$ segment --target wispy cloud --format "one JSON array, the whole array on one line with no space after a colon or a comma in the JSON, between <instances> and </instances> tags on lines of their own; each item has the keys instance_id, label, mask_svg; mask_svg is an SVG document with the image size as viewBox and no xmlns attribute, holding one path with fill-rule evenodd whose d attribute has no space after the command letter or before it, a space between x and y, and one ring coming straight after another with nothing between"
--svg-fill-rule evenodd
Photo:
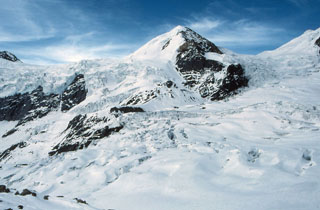
<instances>
[{"instance_id":1,"label":"wispy cloud","mask_svg":"<svg viewBox=\"0 0 320 210\"><path fill-rule=\"evenodd\" d=\"M51 46L44 48L45 52L39 52L38 56L44 53L45 53L47 57L48 57L55 60L60 63L61 62L75 62L86 59L93 59L109 57L116 57L121 56L121 54L113 53L120 50L127 50L131 47L129 45L107 44L100 46L90 46L92 47L77 45L69 45Z\"/></svg>"},{"instance_id":2,"label":"wispy cloud","mask_svg":"<svg viewBox=\"0 0 320 210\"><path fill-rule=\"evenodd\" d=\"M35 19L31 10L29 8L33 6L32 1L25 1L21 0L11 1L6 1L0 0L1 7L0 10L0 19L2 20L0 26L0 42L10 42L29 41L43 39L52 37L55 35L56 31L49 22L42 25L37 22L40 20Z\"/></svg>"},{"instance_id":3,"label":"wispy cloud","mask_svg":"<svg viewBox=\"0 0 320 210\"><path fill-rule=\"evenodd\" d=\"M8 49L3 47L13 43L14 48L13 53L21 55L22 60L28 63L40 64L51 63L60 63L75 62L84 59L94 59L108 57L117 57L132 50L135 46L115 41L118 37L108 37L108 33L114 35L107 29L102 28L98 25L101 28L95 28L97 20L93 18L76 5L69 5L68 2L57 0L18 0L12 1L0 0L0 19L2 20L0 24L0 48ZM110 18L107 14L104 17Z\"/></svg>"},{"instance_id":4,"label":"wispy cloud","mask_svg":"<svg viewBox=\"0 0 320 210\"><path fill-rule=\"evenodd\" d=\"M210 39L225 45L232 44L242 45L263 44L267 44L271 41L276 42L277 40L277 35L285 30L272 26L265 25L265 24L252 21L243 19L245 20L242 20L231 22L226 23L225 26L216 32L208 35Z\"/></svg>"},{"instance_id":5,"label":"wispy cloud","mask_svg":"<svg viewBox=\"0 0 320 210\"><path fill-rule=\"evenodd\" d=\"M310 0L288 0L288 1L298 7L305 5L310 2L308 1Z\"/></svg>"},{"instance_id":6,"label":"wispy cloud","mask_svg":"<svg viewBox=\"0 0 320 210\"><path fill-rule=\"evenodd\" d=\"M222 21L217 19L214 19L210 17L203 17L205 18L198 19L195 21L190 21L188 25L191 28L195 30L208 31L214 29L218 27L222 24Z\"/></svg>"},{"instance_id":7,"label":"wispy cloud","mask_svg":"<svg viewBox=\"0 0 320 210\"><path fill-rule=\"evenodd\" d=\"M300 29L294 32L290 31L299 22L306 27L314 27L317 23L318 11L315 5L319 5L320 0L288 0L276 2L264 1L257 1L253 3L249 1L240 2L236 0L207 0L200 3L190 1L183 4L166 1L142 4L138 1L122 0L92 0L88 1L68 0L0 0L0 50L7 50L11 51L27 62L40 63L61 63L77 61L83 59L90 59L126 55L139 47L145 42L171 29L177 25L186 25L208 38L219 46L223 46L240 53L256 53L276 47L295 36ZM307 14L312 14L312 18L304 18ZM288 33L291 33L291 37L287 37ZM301 12L296 15L295 11ZM281 29L286 27L286 31Z\"/></svg>"},{"instance_id":8,"label":"wispy cloud","mask_svg":"<svg viewBox=\"0 0 320 210\"><path fill-rule=\"evenodd\" d=\"M129 44L106 43L101 45L93 44L88 44L86 39L90 37L95 33L90 33L84 34L78 35L74 35L66 37L64 41L58 44L53 44L46 46L42 46L35 48L29 49L27 56L23 59L28 63L38 64L59 63L77 62L86 59L96 59L110 57L120 57L125 55L137 46ZM25 49L21 49L21 51L25 51Z\"/></svg>"},{"instance_id":9,"label":"wispy cloud","mask_svg":"<svg viewBox=\"0 0 320 210\"><path fill-rule=\"evenodd\" d=\"M223 18L212 17L208 16L210 17L195 18L191 20L187 20L186 22L189 27L206 37L212 41L217 45L229 48L238 48L241 46L257 46L255 47L270 45L270 43L277 45L281 42L279 34L285 31L284 30L275 26L271 26L265 23L253 21L248 19L232 20L223 19Z\"/></svg>"}]
</instances>

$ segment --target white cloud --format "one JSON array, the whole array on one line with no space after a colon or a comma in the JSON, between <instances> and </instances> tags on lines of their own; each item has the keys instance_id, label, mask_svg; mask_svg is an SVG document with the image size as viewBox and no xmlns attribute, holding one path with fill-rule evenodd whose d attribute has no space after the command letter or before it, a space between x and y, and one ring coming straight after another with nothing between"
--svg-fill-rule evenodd
<instances>
[{"instance_id":1,"label":"white cloud","mask_svg":"<svg viewBox=\"0 0 320 210\"><path fill-rule=\"evenodd\" d=\"M62 63L67 62L77 62L86 59L91 59L104 58L109 57L112 53L113 52L119 50L125 50L130 48L130 46L128 45L106 44L105 45L99 46L90 46L92 47L77 45L70 45L50 46L45 48L44 51L46 57L50 58ZM114 57L118 56L115 53L113 57Z\"/></svg>"},{"instance_id":2,"label":"white cloud","mask_svg":"<svg viewBox=\"0 0 320 210\"><path fill-rule=\"evenodd\" d=\"M124 53L128 53L137 46L130 44L118 44L109 40L106 42L106 37L100 36L105 32L87 31L89 30L92 19L80 9L76 7L71 7L62 1L53 2L56 0L18 0L12 1L0 0L0 19L2 19L0 26L0 45L2 41L6 47L11 45L4 42L23 42L21 45L15 44L12 50L13 54L21 55L21 59L26 63L43 64L59 63L76 62L85 59L92 59L123 56ZM59 11L50 12L50 5L54 6L58 5ZM88 26L89 28L81 34L79 31L83 31L82 26ZM34 42L29 45L28 42ZM50 39L49 41L42 39Z\"/></svg>"},{"instance_id":3,"label":"white cloud","mask_svg":"<svg viewBox=\"0 0 320 210\"><path fill-rule=\"evenodd\" d=\"M32 41L37 40L50 38L54 37L54 33L46 32L48 33L41 34L37 33L29 34L9 33L4 32L4 31L0 26L0 42L15 42Z\"/></svg>"},{"instance_id":4,"label":"white cloud","mask_svg":"<svg viewBox=\"0 0 320 210\"><path fill-rule=\"evenodd\" d=\"M277 40L277 35L283 31L283 29L272 26L270 26L245 19L233 22L228 22L225 26L221 28L215 33L208 35L211 40L224 44L247 45L258 44L262 45L267 43L273 41L273 42Z\"/></svg>"},{"instance_id":5,"label":"white cloud","mask_svg":"<svg viewBox=\"0 0 320 210\"><path fill-rule=\"evenodd\" d=\"M189 21L189 22L188 26L193 29L195 30L204 31L212 30L212 29L216 28L221 25L222 22L219 20L205 17L205 18L194 20L196 21Z\"/></svg>"},{"instance_id":6,"label":"white cloud","mask_svg":"<svg viewBox=\"0 0 320 210\"><path fill-rule=\"evenodd\" d=\"M127 52L136 46L131 45L121 44L114 44L110 43L102 45L96 46L98 45L91 46L79 44L69 43L64 43L64 44L45 46L47 47L40 47L36 48L28 49L26 54L26 50L24 49L17 50L17 52L26 56L23 60L23 62L34 64L47 64L62 63L77 62L82 60L91 59L110 58L121 57L125 55L124 52Z\"/></svg>"},{"instance_id":7,"label":"white cloud","mask_svg":"<svg viewBox=\"0 0 320 210\"><path fill-rule=\"evenodd\" d=\"M48 21L46 24L41 26L38 22L38 20L33 17L33 12L29 8L35 5L28 1L19 0L13 1L5 1L0 0L1 7L0 8L0 19L2 20L0 24L0 42L10 42L29 41L36 40L53 37L56 31ZM38 18L41 20L41 17Z\"/></svg>"}]
</instances>

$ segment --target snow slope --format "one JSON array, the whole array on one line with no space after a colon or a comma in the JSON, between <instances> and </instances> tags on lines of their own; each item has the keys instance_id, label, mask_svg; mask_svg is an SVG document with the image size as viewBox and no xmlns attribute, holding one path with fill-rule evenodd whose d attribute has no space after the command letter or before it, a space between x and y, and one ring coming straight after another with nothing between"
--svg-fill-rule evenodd
<instances>
[{"instance_id":1,"label":"snow slope","mask_svg":"<svg viewBox=\"0 0 320 210\"><path fill-rule=\"evenodd\" d=\"M73 64L43 67L17 63L11 63L0 59L0 97L8 96L18 92L30 92L39 85L43 86L46 93L60 93L72 80L75 73L84 73L88 94L86 100L65 113L58 111L52 112L44 117L27 123L12 135L1 139L0 152L19 142L26 142L26 147L14 149L9 156L0 162L0 183L8 186L13 193L0 193L0 207L17 209L18 204L28 209L203 209L302 209L319 209L320 185L319 178L320 147L319 143L320 129L320 71L319 48L313 44L318 36L320 29L306 32L301 36L276 50L263 53L257 56L239 55L220 48L224 54L207 53L205 57L227 63L240 63L244 67L246 75L250 78L249 87L240 93L225 100L214 102L202 98L194 91L183 87L183 79L174 69L175 51L159 51L165 40L184 28L179 27L155 39L124 60L106 60L84 61ZM107 117L109 126L123 124L124 128L118 132L97 141L85 149L49 156L49 152L68 135L66 130L69 121L79 114L85 114L89 117ZM133 95L156 89L158 97L138 106L143 108L145 112L110 114L110 107L122 105ZM0 136L14 127L16 122L0 121ZM13 195L16 190L21 191L25 188L35 190L38 197ZM165 84L168 80L173 81L177 87L168 88ZM179 36L174 36L173 43L182 44ZM75 202L75 198L84 199L88 205ZM48 201L42 198L46 195L50 195ZM157 62L151 62L158 57Z\"/></svg>"}]
</instances>

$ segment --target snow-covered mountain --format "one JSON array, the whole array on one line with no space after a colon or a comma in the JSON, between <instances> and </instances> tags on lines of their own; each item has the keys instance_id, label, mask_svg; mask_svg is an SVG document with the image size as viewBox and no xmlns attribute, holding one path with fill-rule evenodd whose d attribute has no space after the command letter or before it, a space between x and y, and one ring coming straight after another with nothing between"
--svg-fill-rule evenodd
<instances>
[{"instance_id":1,"label":"snow-covered mountain","mask_svg":"<svg viewBox=\"0 0 320 210\"><path fill-rule=\"evenodd\" d=\"M317 164L320 160L320 82L320 29L307 31L301 36L273 51L264 52L255 56L237 54L217 46L189 28L178 26L169 32L155 38L124 59L85 60L77 63L63 65L39 66L21 63L12 53L4 52L12 58L0 57L0 208L18 209L20 204L26 209L269 209L319 209L320 183L318 177L320 170Z\"/></svg>"}]
</instances>

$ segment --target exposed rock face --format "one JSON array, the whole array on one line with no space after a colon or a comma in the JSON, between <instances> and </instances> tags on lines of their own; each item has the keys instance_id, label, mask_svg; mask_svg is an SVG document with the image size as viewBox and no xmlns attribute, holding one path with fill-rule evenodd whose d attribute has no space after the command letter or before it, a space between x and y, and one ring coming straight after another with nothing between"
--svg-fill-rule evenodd
<instances>
[{"instance_id":1,"label":"exposed rock face","mask_svg":"<svg viewBox=\"0 0 320 210\"><path fill-rule=\"evenodd\" d=\"M176 85L171 81L169 80L164 84L168 87L166 88L170 88L174 85Z\"/></svg>"},{"instance_id":2,"label":"exposed rock face","mask_svg":"<svg viewBox=\"0 0 320 210\"><path fill-rule=\"evenodd\" d=\"M65 111L69 110L80 103L85 100L87 92L85 85L84 75L82 74L78 74L74 79L72 82L65 90L62 94L61 101L62 99L61 111Z\"/></svg>"},{"instance_id":3,"label":"exposed rock face","mask_svg":"<svg viewBox=\"0 0 320 210\"><path fill-rule=\"evenodd\" d=\"M244 75L244 71L241 65L239 64L236 65L232 64L227 67L226 75L223 79L219 81L220 80L216 81L221 84L217 87L219 87L217 91L213 90L212 94L210 96L212 101L213 100L221 100L231 95L236 94L237 89L244 87L248 85L248 80ZM206 87L210 86L210 83L206 85ZM210 95L210 90L209 93Z\"/></svg>"},{"instance_id":4,"label":"exposed rock face","mask_svg":"<svg viewBox=\"0 0 320 210\"><path fill-rule=\"evenodd\" d=\"M17 131L19 130L15 127L16 128L14 128L10 130L4 134L3 133L2 138L4 138L16 132Z\"/></svg>"},{"instance_id":5,"label":"exposed rock face","mask_svg":"<svg viewBox=\"0 0 320 210\"><path fill-rule=\"evenodd\" d=\"M4 159L8 157L12 151L16 149L17 148L22 148L26 147L26 143L25 142L21 142L16 144L15 144L10 147L4 151L0 154L0 162Z\"/></svg>"},{"instance_id":6,"label":"exposed rock face","mask_svg":"<svg viewBox=\"0 0 320 210\"><path fill-rule=\"evenodd\" d=\"M142 108L138 107L118 107L120 108L116 107L114 107L110 109L111 114L113 112L129 113L132 112L144 112L144 110Z\"/></svg>"},{"instance_id":7,"label":"exposed rock face","mask_svg":"<svg viewBox=\"0 0 320 210\"><path fill-rule=\"evenodd\" d=\"M72 119L69 123L65 131L68 132L64 139L61 143L57 144L49 154L51 156L55 154L63 153L65 152L74 151L88 147L93 141L106 137L110 136L114 132L118 132L124 127L121 125L114 127L110 127L106 125L109 121L109 119L104 117L105 118L99 118L94 116L87 118L87 115L78 115Z\"/></svg>"},{"instance_id":8,"label":"exposed rock face","mask_svg":"<svg viewBox=\"0 0 320 210\"><path fill-rule=\"evenodd\" d=\"M31 195L35 197L37 196L36 192L32 191L31 191L28 189L22 189L24 190L20 193L17 194L21 196Z\"/></svg>"},{"instance_id":9,"label":"exposed rock face","mask_svg":"<svg viewBox=\"0 0 320 210\"><path fill-rule=\"evenodd\" d=\"M205 53L211 52L221 54L223 53L211 42L190 29L186 28L186 30L180 32L185 40L185 43L179 47L176 62L178 71L184 74L195 73L193 72L199 73L203 73L206 67L212 70L219 71L222 69L223 65L219 62L211 60L207 60L205 57Z\"/></svg>"},{"instance_id":10,"label":"exposed rock face","mask_svg":"<svg viewBox=\"0 0 320 210\"><path fill-rule=\"evenodd\" d=\"M157 97L156 92L157 91L151 90L146 90L148 91L138 93L138 94L132 96L128 99L127 100L123 105L127 106L130 105L144 104Z\"/></svg>"},{"instance_id":11,"label":"exposed rock face","mask_svg":"<svg viewBox=\"0 0 320 210\"><path fill-rule=\"evenodd\" d=\"M146 103L164 94L167 94L173 97L172 95L172 91L174 88L178 88L176 84L173 81L169 80L163 83L157 83L155 88L150 90L146 90L142 92L138 92L135 94L131 95L131 96L120 103L121 106L126 106L141 105Z\"/></svg>"},{"instance_id":12,"label":"exposed rock face","mask_svg":"<svg viewBox=\"0 0 320 210\"><path fill-rule=\"evenodd\" d=\"M6 60L14 62L19 61L20 61L15 55L7 51L0 51L0 58L2 58Z\"/></svg>"},{"instance_id":13,"label":"exposed rock face","mask_svg":"<svg viewBox=\"0 0 320 210\"><path fill-rule=\"evenodd\" d=\"M212 100L220 100L234 94L237 89L241 87L247 86L248 80L244 75L244 71L240 64L232 65L228 66L218 61L206 58L206 53L224 54L214 44L190 29L186 28L186 30L180 32L185 40L185 43L179 47L176 59L176 69L179 71L186 81L184 84L188 87L198 90L201 96L205 98L209 98ZM219 78L215 76L218 72ZM223 77L220 76L222 72Z\"/></svg>"},{"instance_id":14,"label":"exposed rock face","mask_svg":"<svg viewBox=\"0 0 320 210\"><path fill-rule=\"evenodd\" d=\"M48 114L49 112L58 108L60 102L59 95L55 94L45 95L41 86L40 86L30 93L18 94L10 96L4 98L0 98L0 121L3 120L12 121L19 120L18 125L24 124L24 123L32 120L36 118L40 118Z\"/></svg>"},{"instance_id":15,"label":"exposed rock face","mask_svg":"<svg viewBox=\"0 0 320 210\"><path fill-rule=\"evenodd\" d=\"M15 126L17 127L35 119L45 117L49 112L58 110L61 102L61 110L66 111L85 100L87 91L85 88L85 82L83 74L78 74L72 82L64 91L61 95L52 93L47 95L43 92L43 88L40 86L31 92L32 93L17 94L3 98L0 98L0 121L5 120L10 121L14 121L18 120L18 124ZM2 136L5 137L14 133L18 129L14 128Z\"/></svg>"},{"instance_id":16,"label":"exposed rock face","mask_svg":"<svg viewBox=\"0 0 320 210\"><path fill-rule=\"evenodd\" d=\"M320 47L320 37L316 40L315 44ZM320 51L319 49L319 53L320 55Z\"/></svg>"},{"instance_id":17,"label":"exposed rock face","mask_svg":"<svg viewBox=\"0 0 320 210\"><path fill-rule=\"evenodd\" d=\"M0 185L0 193L8 193L11 191L4 185Z\"/></svg>"},{"instance_id":18,"label":"exposed rock face","mask_svg":"<svg viewBox=\"0 0 320 210\"><path fill-rule=\"evenodd\" d=\"M316 40L315 44L319 46L320 48L320 37Z\"/></svg>"},{"instance_id":19,"label":"exposed rock face","mask_svg":"<svg viewBox=\"0 0 320 210\"><path fill-rule=\"evenodd\" d=\"M85 204L88 204L86 201L78 198L74 198L75 201L76 199L77 203Z\"/></svg>"}]
</instances>

